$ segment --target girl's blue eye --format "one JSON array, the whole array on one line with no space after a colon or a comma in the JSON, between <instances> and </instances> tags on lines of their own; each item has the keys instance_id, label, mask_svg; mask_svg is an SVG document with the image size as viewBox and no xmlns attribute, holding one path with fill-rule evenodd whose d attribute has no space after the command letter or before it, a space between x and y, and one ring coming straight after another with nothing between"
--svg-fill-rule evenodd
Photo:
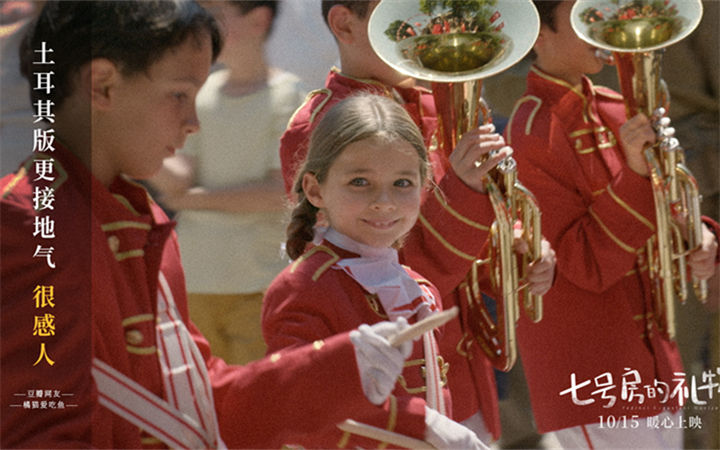
<instances>
[{"instance_id":1,"label":"girl's blue eye","mask_svg":"<svg viewBox=\"0 0 720 450\"><path fill-rule=\"evenodd\" d=\"M368 185L368 181L364 178L355 178L351 180L349 184L350 184L354 186L364 186Z\"/></svg>"},{"instance_id":2,"label":"girl's blue eye","mask_svg":"<svg viewBox=\"0 0 720 450\"><path fill-rule=\"evenodd\" d=\"M177 93L173 93L174 98L179 101L183 101L188 98L187 94L180 92L175 92Z\"/></svg>"}]
</instances>

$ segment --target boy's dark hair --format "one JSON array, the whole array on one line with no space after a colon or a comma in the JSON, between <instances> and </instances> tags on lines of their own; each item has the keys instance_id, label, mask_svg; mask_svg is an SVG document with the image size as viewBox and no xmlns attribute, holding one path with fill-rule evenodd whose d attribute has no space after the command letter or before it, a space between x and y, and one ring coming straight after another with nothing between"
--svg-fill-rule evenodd
<instances>
[{"instance_id":1,"label":"boy's dark hair","mask_svg":"<svg viewBox=\"0 0 720 450\"><path fill-rule=\"evenodd\" d=\"M341 5L346 7L352 11L356 15L360 18L363 18L367 15L370 3L370 0L322 0L321 9L322 7L322 13L326 26L328 23L328 13L331 8L336 5Z\"/></svg>"},{"instance_id":2,"label":"boy's dark hair","mask_svg":"<svg viewBox=\"0 0 720 450\"><path fill-rule=\"evenodd\" d=\"M124 76L144 72L162 57L166 51L181 44L190 36L199 38L204 31L211 35L213 62L220 52L222 41L216 21L210 14L193 0L153 0L83 1L49 0L25 37L20 48L21 73L30 81L32 101L51 99L57 108L73 92L72 79L81 66L97 58L106 58L117 64ZM49 96L45 91L34 90L33 72L42 72L53 71L52 82L54 86ZM38 65L33 62L41 60L38 51L43 43L54 52L48 54L47 60L55 62L51 65Z\"/></svg>"},{"instance_id":3,"label":"boy's dark hair","mask_svg":"<svg viewBox=\"0 0 720 450\"><path fill-rule=\"evenodd\" d=\"M267 7L271 12L271 24L266 35L270 35L273 27L274 21L277 16L279 8L279 0L231 0L230 4L236 7L243 16L258 7Z\"/></svg>"},{"instance_id":4,"label":"boy's dark hair","mask_svg":"<svg viewBox=\"0 0 720 450\"><path fill-rule=\"evenodd\" d=\"M532 0L539 14L540 21L541 25L547 25L551 30L556 31L555 20L555 12L556 8L566 0Z\"/></svg>"}]
</instances>

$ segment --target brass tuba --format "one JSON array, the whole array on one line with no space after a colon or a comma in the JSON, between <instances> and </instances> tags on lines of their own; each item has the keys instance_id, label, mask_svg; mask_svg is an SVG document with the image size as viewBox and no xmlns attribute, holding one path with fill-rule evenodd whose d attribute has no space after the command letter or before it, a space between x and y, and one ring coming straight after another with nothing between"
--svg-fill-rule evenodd
<instances>
[{"instance_id":1,"label":"brass tuba","mask_svg":"<svg viewBox=\"0 0 720 450\"><path fill-rule=\"evenodd\" d=\"M674 299L676 294L682 303L688 298L686 256L702 244L702 225L700 213L700 197L696 180L684 162L684 153L677 140L667 130L665 115L669 108L669 96L661 74L662 50L688 36L699 24L702 14L701 0L683 0L675 2L652 0L617 0L603 4L590 0L578 0L571 11L571 25L580 38L593 45L611 53L615 63L628 119L640 112L651 118L658 138L656 144L645 149L653 189L656 214L656 233L647 245L648 267L654 298L656 321L672 340L675 336L675 318ZM707 297L707 282L693 280L696 296L703 302ZM685 223L687 234L682 232L680 223Z\"/></svg>"},{"instance_id":2,"label":"brass tuba","mask_svg":"<svg viewBox=\"0 0 720 450\"><path fill-rule=\"evenodd\" d=\"M539 31L539 15L530 0L476 0L468 1L438 0L382 0L370 16L368 33L371 45L381 59L400 73L430 82L438 114L440 147L446 152L452 151L463 134L481 123L491 123L490 109L482 97L482 80L507 69L523 58L531 49ZM489 173L484 181L495 212L495 220L490 230L491 246L489 259L475 261L468 276L468 302L480 319L473 322L472 334L497 368L506 371L512 367L516 359L515 328L519 313L519 291L524 290L523 304L529 317L536 322L542 318L542 296L533 295L521 283L530 262L541 258L541 238L540 212L533 194L518 181L515 160L509 156ZM481 295L478 280L479 266L488 263L495 292L502 296L502 302L497 302L497 321L493 321ZM513 250L514 226L517 221L522 222L522 235L529 249L520 266Z\"/></svg>"}]
</instances>

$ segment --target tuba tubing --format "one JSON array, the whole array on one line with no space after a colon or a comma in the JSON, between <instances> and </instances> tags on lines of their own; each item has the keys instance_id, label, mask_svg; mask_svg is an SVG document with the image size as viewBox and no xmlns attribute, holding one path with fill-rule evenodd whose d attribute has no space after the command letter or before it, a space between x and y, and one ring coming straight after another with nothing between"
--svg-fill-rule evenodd
<instances>
[{"instance_id":1,"label":"tuba tubing","mask_svg":"<svg viewBox=\"0 0 720 450\"><path fill-rule=\"evenodd\" d=\"M531 0L479 0L475 2L457 2L447 7L423 0L383 0L375 8L369 20L368 33L371 45L381 59L399 72L411 77L430 82L438 114L438 146L446 153L452 151L463 134L473 128L492 121L490 109L482 97L482 80L507 69L523 58L531 49L539 32L539 16ZM524 293L523 306L531 321L538 322L542 316L542 296L532 295L522 282L530 263L541 257L541 240L540 211L534 196L518 181L516 162L509 156L487 174L484 181L495 215L490 231L490 258L474 260L466 281L468 307L474 319L470 325L475 339L498 369L506 371L513 366L517 356L515 330L518 317L520 291ZM494 291L503 299L496 302L497 319L493 320L480 291L478 272L487 262ZM526 240L529 250L519 264L513 248L517 222L522 225L521 236ZM467 5L474 5L481 11L466 12Z\"/></svg>"}]
</instances>

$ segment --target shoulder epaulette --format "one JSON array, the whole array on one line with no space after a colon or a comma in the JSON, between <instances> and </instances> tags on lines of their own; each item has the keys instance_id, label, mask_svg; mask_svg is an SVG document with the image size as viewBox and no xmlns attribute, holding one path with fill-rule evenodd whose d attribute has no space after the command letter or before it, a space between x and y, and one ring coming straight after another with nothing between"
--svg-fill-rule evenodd
<instances>
[{"instance_id":1,"label":"shoulder epaulette","mask_svg":"<svg viewBox=\"0 0 720 450\"><path fill-rule=\"evenodd\" d=\"M50 154L43 153L36 158L28 162L30 163L38 159L53 159L53 164L54 170L56 174L56 178L54 182L50 187L57 191L59 187L67 181L68 177L67 172L59 161Z\"/></svg>"},{"instance_id":2,"label":"shoulder epaulette","mask_svg":"<svg viewBox=\"0 0 720 450\"><path fill-rule=\"evenodd\" d=\"M55 179L49 187L56 191L68 178L67 172L57 159L53 158L51 154L39 153L36 157L27 159L8 183L2 190L1 197L4 198L11 193L14 188L33 170L32 167L37 160L42 160L53 159L53 170Z\"/></svg>"},{"instance_id":3,"label":"shoulder epaulette","mask_svg":"<svg viewBox=\"0 0 720 450\"><path fill-rule=\"evenodd\" d=\"M301 264L317 253L325 253L331 257L320 266L314 273L311 280L315 281L328 269L341 258L338 254L328 247L323 245L319 245L312 248L299 257L297 260L292 263L290 270L291 273L295 271L299 266Z\"/></svg>"},{"instance_id":4,"label":"shoulder epaulette","mask_svg":"<svg viewBox=\"0 0 720 450\"><path fill-rule=\"evenodd\" d=\"M322 95L327 95L322 101L321 100L312 112L309 119L309 123L313 123L317 115L324 107L331 98L333 94L332 90L325 88L321 88L323 89L318 89L308 94L308 101L311 101L315 96Z\"/></svg>"},{"instance_id":5,"label":"shoulder epaulette","mask_svg":"<svg viewBox=\"0 0 720 450\"><path fill-rule=\"evenodd\" d=\"M612 89L601 85L594 86L594 91L596 94L606 98L622 101L624 100L623 96L619 93Z\"/></svg>"},{"instance_id":6,"label":"shoulder epaulette","mask_svg":"<svg viewBox=\"0 0 720 450\"><path fill-rule=\"evenodd\" d=\"M512 110L508 123L512 125L514 117L519 110L524 107L530 108L530 113L528 114L528 118L525 124L525 134L529 135L531 131L533 122L536 114L542 105L542 101L539 97L528 95L519 99ZM507 128L507 144L512 146L512 126Z\"/></svg>"},{"instance_id":7,"label":"shoulder epaulette","mask_svg":"<svg viewBox=\"0 0 720 450\"><path fill-rule=\"evenodd\" d=\"M327 88L321 88L309 92L305 97L301 105L297 108L289 119L288 124L286 128L290 127L298 113L304 109L306 105L314 99L319 95L326 95L326 98L319 102L318 106L313 110L309 118L309 122L312 123L314 120L317 114L325 105L330 99L332 95L332 91Z\"/></svg>"}]
</instances>

